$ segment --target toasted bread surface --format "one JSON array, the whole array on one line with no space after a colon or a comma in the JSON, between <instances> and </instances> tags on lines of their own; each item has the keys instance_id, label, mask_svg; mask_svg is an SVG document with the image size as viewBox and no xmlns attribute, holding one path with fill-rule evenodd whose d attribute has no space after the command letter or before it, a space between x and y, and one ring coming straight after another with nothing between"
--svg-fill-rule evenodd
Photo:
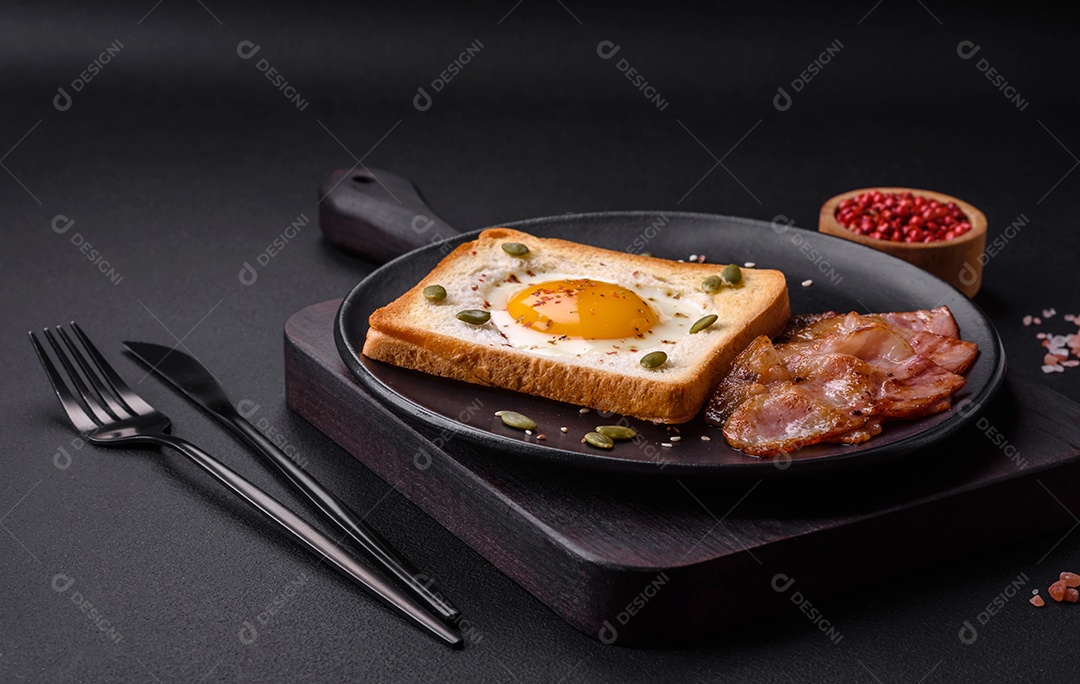
<instances>
[{"instance_id":1,"label":"toasted bread surface","mask_svg":"<svg viewBox=\"0 0 1080 684\"><path fill-rule=\"evenodd\" d=\"M373 359L432 374L478 384L495 386L660 423L685 423L699 411L710 389L719 381L736 355L756 336L778 334L790 316L785 277L777 270L742 269L742 283L709 295L700 290L703 279L721 272L723 265L683 263L607 250L559 239L541 238L508 228L492 228L452 251L420 282L396 300L371 314L363 354ZM560 354L544 346L514 344L507 316L478 326L458 320L455 314L463 309L497 310L490 302L510 290L528 287L516 282L526 274L535 281L551 274L552 279L569 277L609 282L637 291L650 292L704 315L716 313L718 321L699 334L670 335L676 339L642 339L582 354ZM641 367L641 356L652 351L664 351L669 359L659 369ZM447 289L446 300L430 303L422 294L425 287L437 284ZM525 258L512 256L501 248L507 242L524 243L530 250ZM688 319L677 324L687 328L695 321Z\"/></svg>"}]
</instances>

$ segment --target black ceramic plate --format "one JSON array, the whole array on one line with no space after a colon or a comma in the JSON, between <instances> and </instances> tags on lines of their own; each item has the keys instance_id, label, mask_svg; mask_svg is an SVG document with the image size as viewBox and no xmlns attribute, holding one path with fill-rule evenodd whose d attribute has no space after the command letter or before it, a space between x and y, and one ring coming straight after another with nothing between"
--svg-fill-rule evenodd
<instances>
[{"instance_id":1,"label":"black ceramic plate","mask_svg":"<svg viewBox=\"0 0 1080 684\"><path fill-rule=\"evenodd\" d=\"M612 212L540 218L505 225L540 236L562 238L620 251L650 251L660 258L685 259L692 254L704 254L712 264L755 262L757 267L781 270L787 276L792 310L796 314L828 310L870 312L903 311L949 305L960 327L962 337L979 345L980 355L966 374L967 384L954 399L954 405L969 406L916 420L889 423L882 434L859 446L816 445L776 459L755 459L727 446L719 429L705 424L701 416L675 428L630 419L640 436L605 452L581 443L582 436L597 425L615 423L620 417L579 413L579 407L515 392L445 379L373 361L360 355L371 312L397 298L427 274L446 252L439 244L415 250L381 267L349 292L339 311L334 335L342 358L361 384L398 414L434 429L445 441L459 438L502 453L509 460L533 458L575 466L670 475L771 474L874 463L925 447L946 437L976 417L976 407L984 406L1000 386L1005 372L1005 358L999 337L985 314L958 290L908 263L857 244L814 232L752 220L705 214L642 212ZM494 413L507 408L535 418L545 441L504 426ZM451 247L475 236L476 231L450 240Z\"/></svg>"}]
</instances>

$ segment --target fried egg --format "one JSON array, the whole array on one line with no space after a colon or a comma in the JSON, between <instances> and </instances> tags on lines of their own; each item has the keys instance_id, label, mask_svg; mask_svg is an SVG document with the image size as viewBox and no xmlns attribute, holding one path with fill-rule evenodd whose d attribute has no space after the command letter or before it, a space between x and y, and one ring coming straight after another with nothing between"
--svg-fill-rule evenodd
<instances>
[{"instance_id":1,"label":"fried egg","mask_svg":"<svg viewBox=\"0 0 1080 684\"><path fill-rule=\"evenodd\" d=\"M509 346L545 356L574 356L646 352L672 344L689 334L690 327L705 313L706 299L699 293L684 292L655 278L636 272L621 282L562 273L512 272L489 287L484 294L491 313L491 322Z\"/></svg>"}]
</instances>

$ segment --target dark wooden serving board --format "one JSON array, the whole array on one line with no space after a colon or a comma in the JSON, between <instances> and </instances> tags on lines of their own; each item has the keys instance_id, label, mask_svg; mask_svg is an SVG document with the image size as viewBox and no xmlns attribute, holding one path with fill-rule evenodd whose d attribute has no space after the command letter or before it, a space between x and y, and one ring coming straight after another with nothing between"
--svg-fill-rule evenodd
<instances>
[{"instance_id":1,"label":"dark wooden serving board","mask_svg":"<svg viewBox=\"0 0 1080 684\"><path fill-rule=\"evenodd\" d=\"M338 301L309 306L291 317L285 327L286 389L290 406L576 628L609 644L649 646L683 643L780 611L798 610L790 598L796 590L812 602L894 576L1075 523L1071 511L1080 509L1080 405L1013 375L979 420L935 447L879 466L812 476L718 481L617 475L519 461L513 453L492 453L406 423L363 391L339 357L331 334Z\"/></svg>"}]
</instances>

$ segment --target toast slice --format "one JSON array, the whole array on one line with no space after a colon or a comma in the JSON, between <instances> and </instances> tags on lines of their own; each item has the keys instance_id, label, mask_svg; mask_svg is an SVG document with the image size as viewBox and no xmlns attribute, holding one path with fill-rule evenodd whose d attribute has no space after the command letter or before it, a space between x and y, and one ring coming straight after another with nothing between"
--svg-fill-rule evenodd
<instances>
[{"instance_id":1,"label":"toast slice","mask_svg":"<svg viewBox=\"0 0 1080 684\"><path fill-rule=\"evenodd\" d=\"M742 282L710 295L702 291L703 279L720 273L723 265L683 263L607 250L559 239L541 238L506 228L492 228L452 251L419 284L371 315L362 354L374 360L466 382L499 387L660 423L681 423L692 419L739 352L758 335L776 335L787 323L790 313L785 276L776 270L742 269ZM570 338L554 335L537 345L539 330L522 331L521 316L515 321L507 311L507 297L539 283L570 279L612 283L635 292L655 310L660 321L649 333L621 339ZM458 319L456 313L468 309L490 311L492 320L478 326ZM668 360L657 369L643 368L641 358L651 351L665 351ZM437 284L446 288L447 298L434 304L423 296L424 288ZM714 313L719 319L704 331L688 334L696 319ZM528 255L515 257L502 249L504 242L527 245Z\"/></svg>"}]
</instances>

